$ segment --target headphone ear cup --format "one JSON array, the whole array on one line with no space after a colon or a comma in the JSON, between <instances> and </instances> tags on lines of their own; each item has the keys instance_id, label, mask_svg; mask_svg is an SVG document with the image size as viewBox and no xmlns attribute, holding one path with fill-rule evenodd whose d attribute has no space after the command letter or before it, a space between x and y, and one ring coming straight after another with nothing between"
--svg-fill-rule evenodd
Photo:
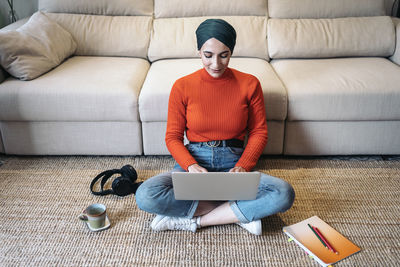
<instances>
[{"instance_id":1,"label":"headphone ear cup","mask_svg":"<svg viewBox=\"0 0 400 267\"><path fill-rule=\"evenodd\" d=\"M105 171L96 176L92 181L90 186L91 192L95 195L102 195L115 194L119 196L125 196L136 192L137 188L139 187L142 182L138 183L134 183L137 179L137 173L135 169L130 165L126 165L119 169L114 169ZM112 184L112 189L105 190L103 189L108 179L112 178L113 174L121 174L121 176L114 178ZM95 184L101 178L100 187L101 192L94 192L93 188Z\"/></svg>"},{"instance_id":2,"label":"headphone ear cup","mask_svg":"<svg viewBox=\"0 0 400 267\"><path fill-rule=\"evenodd\" d=\"M117 178L112 182L112 186L113 192L114 193L119 196L125 196L130 194L134 192L134 183L130 181L130 179L123 176Z\"/></svg>"},{"instance_id":3,"label":"headphone ear cup","mask_svg":"<svg viewBox=\"0 0 400 267\"><path fill-rule=\"evenodd\" d=\"M122 175L131 179L132 183L134 183L137 179L137 173L135 169L130 165L126 165L122 167L121 170Z\"/></svg>"}]
</instances>

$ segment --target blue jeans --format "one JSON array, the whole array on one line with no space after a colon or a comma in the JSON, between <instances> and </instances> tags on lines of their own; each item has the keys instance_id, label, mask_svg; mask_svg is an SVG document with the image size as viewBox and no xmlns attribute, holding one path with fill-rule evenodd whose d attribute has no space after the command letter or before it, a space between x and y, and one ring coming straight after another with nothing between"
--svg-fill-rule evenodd
<instances>
[{"instance_id":1,"label":"blue jeans","mask_svg":"<svg viewBox=\"0 0 400 267\"><path fill-rule=\"evenodd\" d=\"M295 193L291 185L281 179L264 174L261 174L261 178L256 199L254 200L230 201L230 206L240 222L246 223L266 217L279 212L283 212L287 210L292 206L295 197ZM171 174L172 172L185 171L177 164L171 172L163 173L148 179L139 187L136 193L136 202L139 208L147 212L169 216L192 218L197 208L199 201L185 200L175 200ZM233 168L243 152L244 148L228 147L210 147L202 143L186 145L189 151L200 165L209 171L216 172L226 172Z\"/></svg>"}]
</instances>

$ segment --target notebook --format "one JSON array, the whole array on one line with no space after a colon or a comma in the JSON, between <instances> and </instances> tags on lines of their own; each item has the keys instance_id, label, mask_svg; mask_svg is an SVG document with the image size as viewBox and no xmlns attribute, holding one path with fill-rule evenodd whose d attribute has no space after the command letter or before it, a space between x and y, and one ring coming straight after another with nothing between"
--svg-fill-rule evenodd
<instances>
[{"instance_id":1,"label":"notebook","mask_svg":"<svg viewBox=\"0 0 400 267\"><path fill-rule=\"evenodd\" d=\"M294 241L311 257L323 266L329 266L343 259L360 251L361 249L333 228L318 217L314 216L300 222L283 228L284 233L290 237L289 241ZM319 235L310 228L317 229L322 236L322 238L317 236ZM323 244L325 243L323 239L330 245L333 250Z\"/></svg>"},{"instance_id":2,"label":"notebook","mask_svg":"<svg viewBox=\"0 0 400 267\"><path fill-rule=\"evenodd\" d=\"M232 172L212 172L200 173L178 172L173 172L172 177L175 199L180 200L252 200L256 198L261 175L259 172L240 172L236 173Z\"/></svg>"}]
</instances>

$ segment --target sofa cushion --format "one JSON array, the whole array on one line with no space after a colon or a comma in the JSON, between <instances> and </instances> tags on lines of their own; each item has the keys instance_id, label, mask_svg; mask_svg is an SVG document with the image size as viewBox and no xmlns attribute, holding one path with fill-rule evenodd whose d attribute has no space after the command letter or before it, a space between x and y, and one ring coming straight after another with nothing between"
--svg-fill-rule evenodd
<instances>
[{"instance_id":1,"label":"sofa cushion","mask_svg":"<svg viewBox=\"0 0 400 267\"><path fill-rule=\"evenodd\" d=\"M35 12L26 24L16 30L4 31L0 31L0 63L5 70L15 77L24 80L30 80L39 76L60 64L66 58L75 52L77 45L70 33L54 22L41 12ZM29 49L26 48L28 43Z\"/></svg>"},{"instance_id":2,"label":"sofa cushion","mask_svg":"<svg viewBox=\"0 0 400 267\"><path fill-rule=\"evenodd\" d=\"M148 61L142 59L132 58L92 57L72 57L50 72L32 81L24 82L10 78L0 84L0 120L7 121L138 121L138 110L137 101L139 93L149 67Z\"/></svg>"},{"instance_id":3,"label":"sofa cushion","mask_svg":"<svg viewBox=\"0 0 400 267\"><path fill-rule=\"evenodd\" d=\"M321 58L351 56L380 56L387 57L393 54L395 47L395 32L393 23L390 17L384 16L379 17L342 18L332 19L270 19L268 22L268 50L271 58Z\"/></svg>"},{"instance_id":4,"label":"sofa cushion","mask_svg":"<svg viewBox=\"0 0 400 267\"><path fill-rule=\"evenodd\" d=\"M163 121L167 121L167 114L169 94L174 83L178 78L182 77L202 68L201 59L175 59L173 60L161 60L153 63L150 68L139 97L139 108L141 121L153 121L158 122ZM267 116L267 120L284 120L286 117L287 102L285 89L281 82L267 61L253 58L231 58L230 67L244 72L252 74L259 79L264 92L264 96Z\"/></svg>"},{"instance_id":5,"label":"sofa cushion","mask_svg":"<svg viewBox=\"0 0 400 267\"><path fill-rule=\"evenodd\" d=\"M400 68L386 58L340 58L339 59L295 60L273 60L271 64L287 89L288 99L288 121L329 121L400 120L400 92L399 88L400 80Z\"/></svg>"},{"instance_id":6,"label":"sofa cushion","mask_svg":"<svg viewBox=\"0 0 400 267\"><path fill-rule=\"evenodd\" d=\"M195 32L200 23L211 17L195 17L193 18L177 18L155 19L153 23L153 33L149 48L148 58L152 61L170 58L193 58L198 57L196 37ZM268 59L266 34L267 35L266 29L267 22L266 17L248 16L232 16L230 17L219 17L230 23L235 29L237 33L237 39L234 51L232 56L249 57L256 57L264 59Z\"/></svg>"},{"instance_id":7,"label":"sofa cushion","mask_svg":"<svg viewBox=\"0 0 400 267\"><path fill-rule=\"evenodd\" d=\"M150 37L152 21L152 17L138 16L110 16L67 14L48 13L47 15L58 23L71 33L77 43L77 49L74 55L91 56L123 56L147 58L147 53Z\"/></svg>"},{"instance_id":8,"label":"sofa cushion","mask_svg":"<svg viewBox=\"0 0 400 267\"><path fill-rule=\"evenodd\" d=\"M215 0L211 1L207 0L203 0L191 1L190 4L183 4L182 0L154 0L154 12L155 18L189 17L210 16L236 16L245 15L243 16L254 15L263 16L267 15L267 0L228 0L230 1L222 0Z\"/></svg>"},{"instance_id":9,"label":"sofa cushion","mask_svg":"<svg viewBox=\"0 0 400 267\"><path fill-rule=\"evenodd\" d=\"M399 136L400 128L400 121L297 121L295 122L287 122L285 129L285 149L284 154L287 155L380 155L400 154L400 140Z\"/></svg>"},{"instance_id":10,"label":"sofa cushion","mask_svg":"<svg viewBox=\"0 0 400 267\"><path fill-rule=\"evenodd\" d=\"M368 16L382 16L386 14L385 9L385 0L268 0L268 6L269 16L272 18L286 18L290 19L301 18L330 18L345 17Z\"/></svg>"},{"instance_id":11,"label":"sofa cushion","mask_svg":"<svg viewBox=\"0 0 400 267\"><path fill-rule=\"evenodd\" d=\"M165 137L167 122L163 121L161 122L142 122L143 140L143 151L145 155L170 155L165 143ZM284 137L285 123L284 121L267 121L268 131L268 143L264 149L263 154L282 154L283 150ZM184 144L188 143L187 139L184 135ZM0 125L1 128L1 122Z\"/></svg>"},{"instance_id":12,"label":"sofa cushion","mask_svg":"<svg viewBox=\"0 0 400 267\"><path fill-rule=\"evenodd\" d=\"M98 121L94 122L88 121L81 122L71 121L65 121L28 122L0 121L0 129L3 135L4 149L7 154L28 155L140 155L142 152L141 122L114 121Z\"/></svg>"},{"instance_id":13,"label":"sofa cushion","mask_svg":"<svg viewBox=\"0 0 400 267\"><path fill-rule=\"evenodd\" d=\"M153 10L153 0L111 0L113 1L105 0L39 0L38 5L39 9L47 12L64 13L92 14L97 15L131 16L136 15L143 15L152 16Z\"/></svg>"}]
</instances>

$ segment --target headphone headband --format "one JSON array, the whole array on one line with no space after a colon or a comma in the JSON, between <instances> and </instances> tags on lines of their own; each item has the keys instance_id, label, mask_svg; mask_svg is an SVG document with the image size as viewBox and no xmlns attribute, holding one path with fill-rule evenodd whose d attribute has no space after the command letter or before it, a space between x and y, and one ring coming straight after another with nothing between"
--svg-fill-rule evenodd
<instances>
[{"instance_id":1,"label":"headphone headband","mask_svg":"<svg viewBox=\"0 0 400 267\"><path fill-rule=\"evenodd\" d=\"M130 165L126 165L119 169L113 169L104 171L97 175L92 181L90 185L90 189L93 195L100 195L102 196L112 194L116 194L114 188L106 190L104 190L104 186L109 178L113 175L116 174L121 174L121 176L116 178L116 180L118 179L122 180L123 179L129 179L129 181L134 185L137 178L137 173L135 169ZM93 188L96 183L101 177L102 179L100 185L100 191L98 192L94 191ZM136 183L137 185L133 187L135 192L131 192L131 193L135 193L137 188L141 183Z\"/></svg>"}]
</instances>

